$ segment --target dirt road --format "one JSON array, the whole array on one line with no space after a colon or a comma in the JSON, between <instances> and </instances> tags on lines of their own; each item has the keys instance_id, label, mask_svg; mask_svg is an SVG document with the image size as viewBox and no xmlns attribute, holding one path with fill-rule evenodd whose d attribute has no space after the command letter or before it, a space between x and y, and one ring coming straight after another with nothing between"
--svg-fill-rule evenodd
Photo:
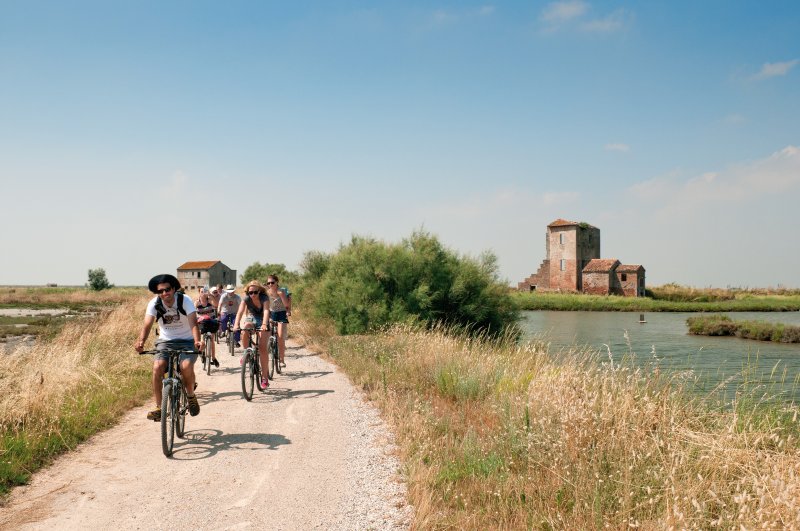
<instances>
[{"instance_id":1,"label":"dirt road","mask_svg":"<svg viewBox=\"0 0 800 531\"><path fill-rule=\"evenodd\" d=\"M219 344L221 367L207 377L197 364L201 413L186 420L187 440L176 439L174 456L168 460L161 451L160 424L144 419L151 404L131 411L115 428L102 433L36 475L30 485L16 489L0 512L0 529L260 529L279 530L310 529L405 529L411 512L405 504L396 461L391 455L391 438L383 422L334 366L308 351L291 344L287 350L287 367L264 394L256 390L252 402L246 402L241 395L239 356L230 357Z\"/></svg>"}]
</instances>

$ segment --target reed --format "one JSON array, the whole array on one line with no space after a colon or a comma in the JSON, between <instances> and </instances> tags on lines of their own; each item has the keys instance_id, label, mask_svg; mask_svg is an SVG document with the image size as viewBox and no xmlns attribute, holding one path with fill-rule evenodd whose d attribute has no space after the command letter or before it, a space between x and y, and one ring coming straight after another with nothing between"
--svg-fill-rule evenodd
<instances>
[{"instance_id":1,"label":"reed","mask_svg":"<svg viewBox=\"0 0 800 531\"><path fill-rule=\"evenodd\" d=\"M141 297L105 310L92 319L67 321L58 334L51 338L43 337L32 346L22 345L0 357L0 491L5 491L12 486L26 482L31 473L62 452L70 449L93 434L114 424L120 415L149 396L151 391L149 374L152 361L137 356L132 347L140 326L147 298Z\"/></svg>"},{"instance_id":2,"label":"reed","mask_svg":"<svg viewBox=\"0 0 800 531\"><path fill-rule=\"evenodd\" d=\"M800 294L767 294L737 293L730 298L698 297L691 300L684 300L679 297L671 298L601 296L572 293L516 293L511 296L520 310L588 311L675 312L725 312L748 311L800 311Z\"/></svg>"},{"instance_id":3,"label":"reed","mask_svg":"<svg viewBox=\"0 0 800 531\"><path fill-rule=\"evenodd\" d=\"M542 340L520 346L512 341L470 337L441 328L429 331L407 326L392 327L376 335L336 336L322 325L295 325L295 332L322 332L314 338L383 411L395 430L407 477L409 497L416 510L414 529L498 529L703 528L800 528L800 456L796 408L783 406L750 406L758 401L745 393L726 408L717 408L683 389L685 380L622 363L611 352L605 355L576 349L554 355Z\"/></svg>"},{"instance_id":4,"label":"reed","mask_svg":"<svg viewBox=\"0 0 800 531\"><path fill-rule=\"evenodd\" d=\"M718 336L734 336L739 338L786 343L800 343L800 327L777 323L753 320L745 321L735 321L724 315L713 315L709 316L698 316L687 319L689 333L695 335Z\"/></svg>"},{"instance_id":5,"label":"reed","mask_svg":"<svg viewBox=\"0 0 800 531\"><path fill-rule=\"evenodd\" d=\"M144 295L149 292L143 287L114 288L100 291L95 291L82 287L0 287L0 307L47 308L67 308L79 310L90 308L116 305Z\"/></svg>"}]
</instances>

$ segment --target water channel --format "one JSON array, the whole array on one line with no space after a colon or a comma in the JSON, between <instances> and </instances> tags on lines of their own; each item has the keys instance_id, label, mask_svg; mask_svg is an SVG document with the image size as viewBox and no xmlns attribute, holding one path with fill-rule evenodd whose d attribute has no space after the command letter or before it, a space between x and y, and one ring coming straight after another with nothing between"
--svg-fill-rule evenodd
<instances>
[{"instance_id":1,"label":"water channel","mask_svg":"<svg viewBox=\"0 0 800 531\"><path fill-rule=\"evenodd\" d=\"M742 381L746 372L748 381L761 383L763 392L800 403L800 344L785 344L726 337L693 336L688 334L687 318L701 314L657 312L644 314L645 323L639 323L641 313L621 312L530 311L523 313L522 325L526 339L539 338L550 344L550 353L573 347L590 347L601 352L606 360L609 349L615 361L619 361L632 352L637 363L658 365L661 369L689 373L695 377L699 392L708 391L721 382L726 382L726 395L730 397ZM735 320L758 320L800 326L800 312L736 312L726 314Z\"/></svg>"}]
</instances>

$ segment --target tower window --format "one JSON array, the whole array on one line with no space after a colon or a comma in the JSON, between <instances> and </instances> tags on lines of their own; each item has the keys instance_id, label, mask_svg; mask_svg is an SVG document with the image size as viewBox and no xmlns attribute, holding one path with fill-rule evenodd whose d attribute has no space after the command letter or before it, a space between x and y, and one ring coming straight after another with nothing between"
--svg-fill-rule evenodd
<instances>
[{"instance_id":1,"label":"tower window","mask_svg":"<svg viewBox=\"0 0 800 531\"><path fill-rule=\"evenodd\" d=\"M566 259L561 259L560 264L560 269L561 271L565 271L566 269Z\"/></svg>"},{"instance_id":2,"label":"tower window","mask_svg":"<svg viewBox=\"0 0 800 531\"><path fill-rule=\"evenodd\" d=\"M566 241L565 235L564 233L560 233L559 238L559 242L561 245L565 244L565 239Z\"/></svg>"}]
</instances>

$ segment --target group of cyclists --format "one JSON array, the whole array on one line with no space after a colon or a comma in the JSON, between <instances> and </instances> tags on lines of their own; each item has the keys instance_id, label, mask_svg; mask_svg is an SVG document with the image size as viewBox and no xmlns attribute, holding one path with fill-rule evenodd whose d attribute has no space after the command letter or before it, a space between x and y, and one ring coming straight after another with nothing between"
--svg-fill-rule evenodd
<instances>
[{"instance_id":1,"label":"group of cyclists","mask_svg":"<svg viewBox=\"0 0 800 531\"><path fill-rule=\"evenodd\" d=\"M291 300L287 290L278 286L279 278L275 275L269 275L265 286L255 279L246 285L243 298L237 294L233 285L206 287L201 288L198 298L193 301L182 292L178 279L169 273L153 276L147 286L156 296L148 302L142 328L134 347L137 352L143 352L145 342L154 324L158 324L159 338L156 342L156 351L180 350L191 351L181 354L179 359L180 371L187 393L189 413L193 416L199 414L200 406L194 393L195 385L194 364L203 345L200 335L206 332L215 333L220 329L225 332L233 333L237 348L242 340L248 345L252 334L268 331L269 320L275 323L280 364L285 367L285 343L288 332L288 318L291 314ZM168 364L168 354L157 354L154 360L152 376L153 392L156 408L146 414L149 420L161 421L162 380ZM261 367L268 367L267 341L258 341ZM268 375L262 373L261 388L269 387ZM211 363L219 367L213 341Z\"/></svg>"}]
</instances>

